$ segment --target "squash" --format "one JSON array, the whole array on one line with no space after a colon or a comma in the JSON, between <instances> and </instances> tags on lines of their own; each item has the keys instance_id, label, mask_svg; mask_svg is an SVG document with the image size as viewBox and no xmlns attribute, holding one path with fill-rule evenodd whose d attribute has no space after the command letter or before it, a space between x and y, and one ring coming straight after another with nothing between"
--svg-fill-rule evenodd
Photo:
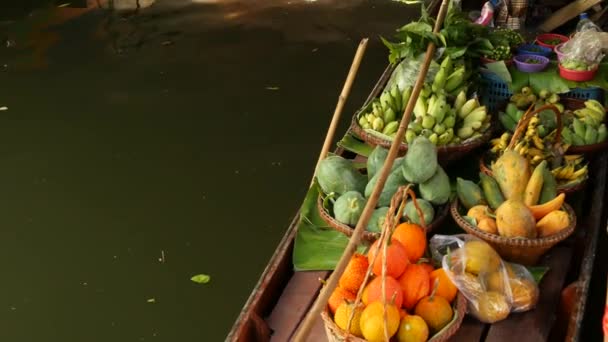
<instances>
[{"instance_id":1,"label":"squash","mask_svg":"<svg viewBox=\"0 0 608 342\"><path fill-rule=\"evenodd\" d=\"M367 170L368 180L371 180L376 173L381 170L388 155L388 150L384 148L379 145L377 145L374 149L369 156L367 160Z\"/></svg>"},{"instance_id":2,"label":"squash","mask_svg":"<svg viewBox=\"0 0 608 342\"><path fill-rule=\"evenodd\" d=\"M408 200L404 208L403 214L403 218L413 223L423 226L422 221L414 204L412 200ZM417 199L417 203L422 212L424 218L424 222L427 227L434 219L435 211L431 203L423 199Z\"/></svg>"},{"instance_id":3,"label":"squash","mask_svg":"<svg viewBox=\"0 0 608 342\"><path fill-rule=\"evenodd\" d=\"M518 200L523 201L524 194L530 175L529 163L526 158L525 158L518 153L510 149L506 149L502 155L493 163L492 168L493 175L499 186L504 197L508 200Z\"/></svg>"},{"instance_id":4,"label":"squash","mask_svg":"<svg viewBox=\"0 0 608 342\"><path fill-rule=\"evenodd\" d=\"M568 227L570 223L570 219L567 212L560 210L556 210L551 212L544 216L541 220L537 222L536 227L539 237L544 237L555 234Z\"/></svg>"},{"instance_id":5,"label":"squash","mask_svg":"<svg viewBox=\"0 0 608 342\"><path fill-rule=\"evenodd\" d=\"M334 155L323 159L320 163L316 174L319 185L325 194L335 193L339 196L349 191L356 191L363 194L367 181L366 176L361 173L353 166L352 162L339 156Z\"/></svg>"},{"instance_id":6,"label":"squash","mask_svg":"<svg viewBox=\"0 0 608 342\"><path fill-rule=\"evenodd\" d=\"M438 205L445 204L449 200L451 192L449 177L445 172L441 166L438 166L436 172L430 179L423 183L419 184L419 190L422 198L434 204Z\"/></svg>"},{"instance_id":7,"label":"squash","mask_svg":"<svg viewBox=\"0 0 608 342\"><path fill-rule=\"evenodd\" d=\"M371 214L370 219L368 223L367 230L371 232L381 232L383 227L383 224L385 220L388 210L389 212L389 207L381 207L376 209L375 209L373 213Z\"/></svg>"},{"instance_id":8,"label":"squash","mask_svg":"<svg viewBox=\"0 0 608 342\"><path fill-rule=\"evenodd\" d=\"M417 136L409 146L403 162L403 175L407 181L418 184L422 183L430 179L435 173L438 165L437 154L437 148L429 139L424 136Z\"/></svg>"},{"instance_id":9,"label":"squash","mask_svg":"<svg viewBox=\"0 0 608 342\"><path fill-rule=\"evenodd\" d=\"M356 225L364 209L366 200L361 194L355 191L348 191L340 196L335 202L333 208L335 219L340 222L347 225L352 226Z\"/></svg>"},{"instance_id":10,"label":"squash","mask_svg":"<svg viewBox=\"0 0 608 342\"><path fill-rule=\"evenodd\" d=\"M403 158L397 158L394 162L390 173L384 185L377 203L376 207L384 207L389 206L392 197L400 186L407 184L406 180L405 180L401 171L401 164ZM370 181L365 187L364 194L366 198L370 197L380 175L378 171Z\"/></svg>"},{"instance_id":11,"label":"squash","mask_svg":"<svg viewBox=\"0 0 608 342\"><path fill-rule=\"evenodd\" d=\"M512 237L535 238L537 234L536 229L536 222L530 210L523 202L515 200L506 200L496 211L496 224L499 235L506 237Z\"/></svg>"}]
</instances>

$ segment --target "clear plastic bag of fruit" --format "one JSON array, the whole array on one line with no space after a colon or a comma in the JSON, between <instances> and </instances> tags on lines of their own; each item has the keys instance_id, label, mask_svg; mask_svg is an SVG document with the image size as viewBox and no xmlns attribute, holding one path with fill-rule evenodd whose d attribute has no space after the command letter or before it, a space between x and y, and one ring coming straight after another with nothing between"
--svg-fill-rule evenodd
<instances>
[{"instance_id":1,"label":"clear plastic bag of fruit","mask_svg":"<svg viewBox=\"0 0 608 342\"><path fill-rule=\"evenodd\" d=\"M401 89L405 89L414 85L418 77L422 64L424 60L425 54L423 53L414 58L404 58L395 68L384 90L389 92L395 84ZM433 60L430 65L425 79L425 83L432 84L434 79L440 68L439 64ZM440 55L439 51L436 55Z\"/></svg>"},{"instance_id":2,"label":"clear plastic bag of fruit","mask_svg":"<svg viewBox=\"0 0 608 342\"><path fill-rule=\"evenodd\" d=\"M523 312L534 308L538 300L539 290L532 275L524 266L504 261L494 249L486 242L468 234L458 235L434 235L430 241L430 247L433 259L441 263L445 272L467 299L469 313L481 321L487 323L493 323L504 319L512 312Z\"/></svg>"},{"instance_id":3,"label":"clear plastic bag of fruit","mask_svg":"<svg viewBox=\"0 0 608 342\"><path fill-rule=\"evenodd\" d=\"M582 69L586 67L586 70L591 70L597 66L605 56L605 50L608 45L608 33L591 31L584 31L576 34L573 38L566 42L560 47L560 51L563 55L561 58L561 64L568 69Z\"/></svg>"}]
</instances>

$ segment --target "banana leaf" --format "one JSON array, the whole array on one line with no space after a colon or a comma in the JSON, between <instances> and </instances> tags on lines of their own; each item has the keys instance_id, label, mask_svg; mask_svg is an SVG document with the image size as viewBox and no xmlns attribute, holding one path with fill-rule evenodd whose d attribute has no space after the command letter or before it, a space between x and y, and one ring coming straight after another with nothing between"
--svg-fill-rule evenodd
<instances>
[{"instance_id":1,"label":"banana leaf","mask_svg":"<svg viewBox=\"0 0 608 342\"><path fill-rule=\"evenodd\" d=\"M348 151L353 152L362 156L367 157L370 155L373 150L373 147L360 140L355 137L349 132L337 143L338 146L343 148Z\"/></svg>"},{"instance_id":2,"label":"banana leaf","mask_svg":"<svg viewBox=\"0 0 608 342\"><path fill-rule=\"evenodd\" d=\"M530 272L534 279L537 284L539 284L546 273L548 272L549 268L545 266L526 266L527 270Z\"/></svg>"},{"instance_id":3,"label":"banana leaf","mask_svg":"<svg viewBox=\"0 0 608 342\"><path fill-rule=\"evenodd\" d=\"M300 218L298 224L297 231L292 259L295 271L312 271L333 270L341 257L348 243L349 238L343 234L330 228L323 220L320 216L316 204L319 191L317 180L308 191L300 211ZM367 247L363 245L359 249L361 252Z\"/></svg>"}]
</instances>

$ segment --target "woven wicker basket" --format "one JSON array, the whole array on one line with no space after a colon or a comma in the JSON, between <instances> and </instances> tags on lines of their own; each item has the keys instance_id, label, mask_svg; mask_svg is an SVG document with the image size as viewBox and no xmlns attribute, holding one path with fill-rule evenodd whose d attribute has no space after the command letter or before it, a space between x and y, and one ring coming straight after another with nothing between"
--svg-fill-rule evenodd
<instances>
[{"instance_id":1,"label":"woven wicker basket","mask_svg":"<svg viewBox=\"0 0 608 342\"><path fill-rule=\"evenodd\" d=\"M453 304L454 315L451 322L439 332L429 338L428 342L444 342L449 340L456 332L460 328L463 319L466 313L467 303L465 296L459 292ZM352 335L347 335L347 333L335 324L327 307L326 307L321 316L324 323L326 334L329 342L343 342L347 341L354 342L366 342L366 340Z\"/></svg>"},{"instance_id":2,"label":"woven wicker basket","mask_svg":"<svg viewBox=\"0 0 608 342\"><path fill-rule=\"evenodd\" d=\"M507 148L512 148L516 143L519 138L524 132L527 129L529 121L536 115L544 110L550 109L554 111L556 114L557 127L555 135L554 146L561 146L561 133L563 125L562 126L561 116L557 108L551 105L545 106L535 110L531 110L532 106L530 108L522 117L517 126L511 138L511 140ZM491 166L491 160L495 159L496 155L490 151L488 151L482 155L479 162L480 171L488 175L492 176ZM558 185L557 192L572 193L582 189L586 185L587 177L581 181L575 184L565 185L567 184ZM568 101L579 101L570 99Z\"/></svg>"},{"instance_id":3,"label":"woven wicker basket","mask_svg":"<svg viewBox=\"0 0 608 342\"><path fill-rule=\"evenodd\" d=\"M509 261L526 265L535 265L544 254L555 245L569 237L574 232L576 225L576 216L573 210L568 204L564 203L562 209L568 213L570 220L569 226L556 234L547 237L530 239L520 238L509 238L485 232L470 224L461 214L460 210L461 206L457 197L451 204L451 215L457 224L468 233L477 237L487 242L498 252L500 256Z\"/></svg>"},{"instance_id":4,"label":"woven wicker basket","mask_svg":"<svg viewBox=\"0 0 608 342\"><path fill-rule=\"evenodd\" d=\"M488 142L492 136L494 128L493 124L482 136L477 138L468 140L458 145L453 145L437 146L437 150L438 160L440 164L445 166L450 162L460 159ZM362 140L369 145L374 147L379 145L386 149L390 148L392 141L387 140L367 132L360 126L357 119L360 111L354 115L351 123L350 130ZM399 156L404 156L408 149L408 143L401 143L399 146Z\"/></svg>"},{"instance_id":5,"label":"woven wicker basket","mask_svg":"<svg viewBox=\"0 0 608 342\"><path fill-rule=\"evenodd\" d=\"M608 139L601 142L594 144L575 146L570 146L567 152L570 154L582 154L588 157L600 153L606 152L608 148ZM574 110L586 107L583 100L572 98L563 98L559 101L561 101L566 109ZM605 119L604 123L608 123Z\"/></svg>"},{"instance_id":6,"label":"woven wicker basket","mask_svg":"<svg viewBox=\"0 0 608 342\"><path fill-rule=\"evenodd\" d=\"M344 234L349 237L353 234L354 228L340 222L330 215L324 207L321 195L318 195L317 208L322 219L332 228ZM445 220L449 213L449 203L447 203L436 209L436 213L433 221L429 225L425 227L427 234L441 225ZM363 238L372 243L380 237L380 232L371 232L367 230L363 232Z\"/></svg>"}]
</instances>

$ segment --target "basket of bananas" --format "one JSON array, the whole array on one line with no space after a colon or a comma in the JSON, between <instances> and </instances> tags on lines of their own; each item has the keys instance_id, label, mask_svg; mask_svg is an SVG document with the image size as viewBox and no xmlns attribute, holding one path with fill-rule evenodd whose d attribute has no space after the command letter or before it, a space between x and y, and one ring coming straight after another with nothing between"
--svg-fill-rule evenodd
<instances>
[{"instance_id":1,"label":"basket of bananas","mask_svg":"<svg viewBox=\"0 0 608 342\"><path fill-rule=\"evenodd\" d=\"M567 153L591 155L595 153L605 151L608 147L608 132L606 124L606 110L599 101L592 99L584 100L565 98L561 100L565 104L565 109L562 115L562 121L564 121L564 126L561 133L563 142L569 146Z\"/></svg>"},{"instance_id":2,"label":"basket of bananas","mask_svg":"<svg viewBox=\"0 0 608 342\"><path fill-rule=\"evenodd\" d=\"M483 155L480 161L480 170L491 176L491 165L502 153L507 148L512 148L527 159L531 168L533 168L545 159L549 168L556 179L558 191L568 193L577 191L584 187L588 176L588 169L583 155L579 154L566 155L569 145L562 143L563 120L558 108L552 104L547 104L534 110L532 105L520 120L513 134L506 132L491 141L492 149ZM540 121L539 113L549 109L555 113L557 124L557 128L542 139L539 135L538 129Z\"/></svg>"},{"instance_id":3,"label":"basket of bananas","mask_svg":"<svg viewBox=\"0 0 608 342\"><path fill-rule=\"evenodd\" d=\"M412 117L402 143L399 148L399 154L404 156L409 144L418 136L426 136L438 149L439 162L443 164L459 158L473 150L480 147L491 138L492 131L491 116L486 107L481 105L476 96L467 97L468 84L467 80L471 72L466 70L465 65L453 62L449 57L444 57L438 72L431 85L426 83L421 91L414 108ZM402 114L409 100L412 90L411 85L401 90L398 85L388 88L357 112L353 118L350 130L369 145L389 148L398 129Z\"/></svg>"}]
</instances>

